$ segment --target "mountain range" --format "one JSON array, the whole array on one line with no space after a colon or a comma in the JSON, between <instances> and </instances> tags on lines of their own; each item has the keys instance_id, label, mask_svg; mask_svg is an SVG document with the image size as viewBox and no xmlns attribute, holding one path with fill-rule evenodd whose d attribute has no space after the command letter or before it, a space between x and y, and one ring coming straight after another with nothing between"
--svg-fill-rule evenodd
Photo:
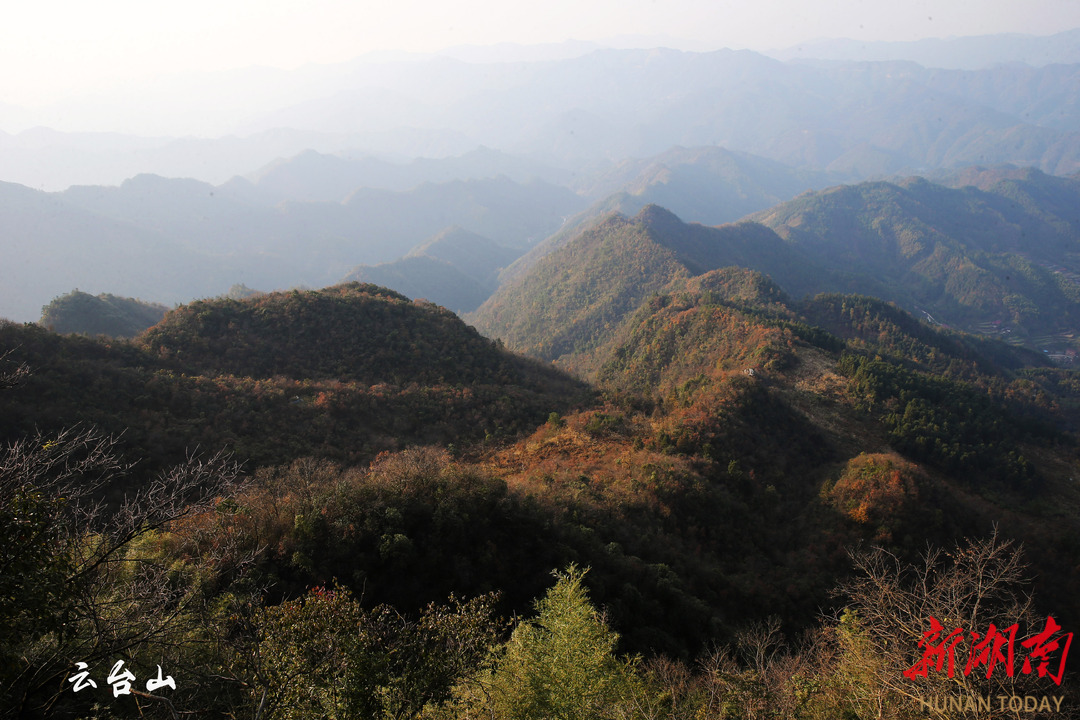
<instances>
[{"instance_id":1,"label":"mountain range","mask_svg":"<svg viewBox=\"0 0 1080 720\"><path fill-rule=\"evenodd\" d=\"M836 39L804 42L792 47L768 53L772 57L785 60L806 59L841 61L875 62L900 60L914 62L927 67L967 70L975 70L1010 64L1021 64L1038 67L1056 64L1073 64L1080 61L1080 30L1073 29L1043 37L1014 33L965 37L931 38L915 41L861 41L849 39Z\"/></svg>"},{"instance_id":2,"label":"mountain range","mask_svg":"<svg viewBox=\"0 0 1080 720\"><path fill-rule=\"evenodd\" d=\"M469 318L486 334L503 339L509 346L546 359L578 363L616 336L620 324L651 294L709 270L735 265L763 272L796 298L827 292L861 293L891 301L936 323L1002 336L1017 342L1060 352L1073 345L1078 319L1080 292L1074 265L1080 233L1076 208L1080 198L1080 177L1058 178L1032 170L992 182L993 171L982 172L983 191L971 185L953 190L916 177L895 183L873 182L809 192L736 223L713 228L684 222L664 208L649 205L633 218L613 214L572 238L547 241L556 247L506 283Z\"/></svg>"},{"instance_id":3,"label":"mountain range","mask_svg":"<svg viewBox=\"0 0 1080 720\"><path fill-rule=\"evenodd\" d=\"M40 128L0 137L0 165L13 184L3 186L0 208L13 251L0 300L0 315L30 321L51 299L76 288L173 304L220 293L237 283L264 290L333 284L363 265L366 277L470 311L494 288L456 265L450 268L407 256L415 248L455 226L520 253L518 258L500 257L500 283L515 277L550 249L613 211L631 217L650 203L666 208L683 220L711 225L733 222L811 191L838 185L921 176L936 182L969 166L1031 168L1062 178L1080 171L1080 67L1053 49L1067 34L1045 40L1046 53L1063 62L936 67L916 64L902 47L895 60L778 59L749 51L585 50L539 59L496 62L437 57L371 58L340 66L258 74L251 84L263 104L241 132L216 139L65 133ZM1004 37L977 41L1000 49L1032 47L1028 40ZM98 156L112 165L99 173L91 168ZM225 103L234 109L245 102L238 94ZM166 263L176 271L163 275L152 269ZM102 285L91 279L90 268L101 269ZM48 182L53 192L29 191ZM944 43L952 53L964 43Z\"/></svg>"},{"instance_id":4,"label":"mountain range","mask_svg":"<svg viewBox=\"0 0 1080 720\"><path fill-rule=\"evenodd\" d=\"M347 159L307 152L269 167L250 179L236 178L220 186L142 174L117 187L75 186L61 193L44 193L12 184L0 196L0 211L8 214L16 260L21 247L38 253L21 258L22 271L11 274L0 297L0 314L23 320L34 319L51 299L74 288L136 296L169 304L220 294L235 283L268 290L299 285L320 286L350 277L386 283L412 296L435 298L463 311L474 309L496 288L489 264L502 271L553 233L566 237L611 209L634 212L650 202L667 202L690 221L729 222L811 188L824 187L841 179L834 175L793 169L774 161L716 148L674 148L660 155L566 178L560 186L541 178L560 179L557 173L523 159L493 151L477 151L455 158L395 164L370 158ZM485 238L486 249L441 256L421 247L455 227ZM155 278L150 258L146 271L140 270L141 257L157 258L167 249L175 255L170 275ZM147 247L139 253L116 254L124 236ZM87 269L108 266L117 271L103 284ZM57 228L58 217L76 213L80 219ZM54 258L51 264L41 263L43 250Z\"/></svg>"},{"instance_id":5,"label":"mountain range","mask_svg":"<svg viewBox=\"0 0 1080 720\"><path fill-rule=\"evenodd\" d=\"M343 279L357 264L393 261L453 225L497 239L503 245L525 249L560 227L564 217L581 209L583 202L570 190L535 180L519 184L504 177L422 184L407 192L358 187L340 202L267 201L196 181L139 175L118 187L73 187L63 193L45 193L14 184L0 185L0 218L8 238L7 261L1 271L0 314L25 321L37 318L50 300L75 288L96 292L109 292L171 304L222 294L237 283L268 290L304 285L320 287Z\"/></svg>"},{"instance_id":6,"label":"mountain range","mask_svg":"<svg viewBox=\"0 0 1080 720\"><path fill-rule=\"evenodd\" d=\"M938 323L999 336L1061 355L1073 346L1077 315L1078 178L1049 176L1031 168L979 167L936 173L934 182L911 177L826 187L832 176L793 170L771 161L713 148L678 149L581 180L581 191L600 199L581 211L587 197L537 180L520 183L504 178L423 184L408 192L359 188L341 202L262 201L196 182L142 176L118 188L73 188L62 194L46 194L15 186L7 186L9 227L27 228L21 269L5 285L12 298L41 307L66 290L88 286L76 274L108 268L116 277L102 288L146 299L173 302L220 294L237 282L267 290L302 283L318 286L340 279L374 282L466 312L482 331L547 359L577 354L582 336L592 348L604 343L626 310L676 277L735 264L764 272L795 297L823 292L853 292L884 298ZM45 250L72 275L34 269ZM689 223L653 201L666 198L696 221ZM522 345L522 337L555 342L547 351ZM711 228L700 221L736 220L743 210L757 210L734 223ZM93 252L78 240L96 232L101 239ZM627 272L622 263L640 254L639 266ZM604 318L577 319L575 307ZM156 278L152 269L166 265L171 272ZM554 301L551 288L571 294Z\"/></svg>"},{"instance_id":7,"label":"mountain range","mask_svg":"<svg viewBox=\"0 0 1080 720\"><path fill-rule=\"evenodd\" d=\"M453 226L413 249L404 257L388 263L358 266L345 277L345 281L358 281L391 287L411 297L421 297L461 313L474 310L497 290L501 270L512 264L521 254L521 250L500 245L489 239Z\"/></svg>"},{"instance_id":8,"label":"mountain range","mask_svg":"<svg viewBox=\"0 0 1080 720\"><path fill-rule=\"evenodd\" d=\"M960 41L941 43L951 58L970 54L973 63L936 62L931 53L899 51L877 56L870 50L857 60L805 60L837 55L826 47L817 55L803 47L800 60L780 60L750 51L596 50L547 60L468 61L446 57L370 58L333 66L200 77L170 92L166 85L145 88L140 107L129 107L122 97L88 100L95 108L72 107L45 114L39 126L64 118L92 118L113 113L112 132L59 132L38 127L0 137L1 180L57 191L74 184L117 184L139 173L196 178L217 185L308 149L326 154L373 155L386 159L445 158L484 147L516 155L565 173L577 173L589 164L656 155L674 146L718 146L808 168L868 177L970 163L1031 165L1053 174L1076 172L1077 58L1054 47L1070 48L1068 32L1050 39L986 38L971 40L997 54L998 64L989 66ZM136 117L158 129L130 136L115 132ZM217 104L194 114L207 98L218 98ZM1017 47L1039 48L1041 60ZM182 120L189 129L177 137L175 127ZM145 117L155 107L162 118Z\"/></svg>"}]
</instances>

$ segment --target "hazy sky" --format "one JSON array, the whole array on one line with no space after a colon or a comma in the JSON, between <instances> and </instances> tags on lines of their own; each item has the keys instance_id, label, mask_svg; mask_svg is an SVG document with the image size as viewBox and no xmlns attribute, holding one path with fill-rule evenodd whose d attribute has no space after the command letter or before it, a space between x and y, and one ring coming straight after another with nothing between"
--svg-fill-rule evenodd
<instances>
[{"instance_id":1,"label":"hazy sky","mask_svg":"<svg viewBox=\"0 0 1080 720\"><path fill-rule=\"evenodd\" d=\"M395 49L426 52L464 44L561 42L570 39L604 42L618 36L641 35L687 49L746 48L771 50L814 38L845 37L866 40L901 40L1008 32L1044 35L1080 26L1080 2L1073 0L659 0L389 0L350 2L331 0L36 0L6 3L0 27L0 103L34 105L157 73L237 68L260 65L290 69L304 64L344 61L371 51Z\"/></svg>"}]
</instances>

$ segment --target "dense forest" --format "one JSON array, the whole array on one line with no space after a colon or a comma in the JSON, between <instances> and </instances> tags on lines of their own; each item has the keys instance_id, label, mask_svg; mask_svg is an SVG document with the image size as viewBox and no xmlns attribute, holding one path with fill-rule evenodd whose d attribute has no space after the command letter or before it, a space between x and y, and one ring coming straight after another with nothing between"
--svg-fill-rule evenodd
<instances>
[{"instance_id":1,"label":"dense forest","mask_svg":"<svg viewBox=\"0 0 1080 720\"><path fill-rule=\"evenodd\" d=\"M1075 469L1077 394L1074 372L1050 364L1043 353L926 324L892 304L862 296L827 294L796 302L765 274L729 267L695 273L669 248L653 250L643 234L620 246L618 220L593 231L593 256L625 265L661 257L673 270L663 285L601 295L565 338L586 360L589 384L500 347L442 308L364 283L203 301L179 307L131 340L54 333L34 324L0 326L4 454L0 466L4 553L0 570L1 706L10 717L181 717L680 718L721 717L854 718L923 716L919 697L1066 697L1057 716L1074 710L1071 686L1021 668L1019 641L1043 630L1049 614L1069 633L1078 612ZM1019 625L1016 672L903 675L917 663L931 616L960 631L959 659L988 627ZM116 696L127 671L132 693Z\"/></svg>"}]
</instances>

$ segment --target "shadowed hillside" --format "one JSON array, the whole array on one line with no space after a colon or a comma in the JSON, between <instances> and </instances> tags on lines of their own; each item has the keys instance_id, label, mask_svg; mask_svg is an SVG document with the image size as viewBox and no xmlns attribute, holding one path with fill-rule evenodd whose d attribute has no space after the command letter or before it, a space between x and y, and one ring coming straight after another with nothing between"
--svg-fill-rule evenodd
<instances>
[{"instance_id":1,"label":"shadowed hillside","mask_svg":"<svg viewBox=\"0 0 1080 720\"><path fill-rule=\"evenodd\" d=\"M528 429L554 411L562 411L582 396L583 386L534 361L512 355L476 333L448 311L428 303L416 303L381 287L350 284L319 291L262 294L244 300L222 299L203 301L172 310L163 321L130 342L60 336L35 326L3 325L0 331L5 366L25 363L32 372L23 384L0 396L4 409L0 434L9 439L82 422L123 436L122 445L137 456L152 457L154 466L179 460L196 447L233 449L240 460L265 465L308 454L355 462L374 457L378 452L417 443L464 443Z\"/></svg>"},{"instance_id":2,"label":"shadowed hillside","mask_svg":"<svg viewBox=\"0 0 1080 720\"><path fill-rule=\"evenodd\" d=\"M895 306L872 298L832 294L797 303L761 272L725 267L692 276L672 250L652 240L648 231L679 221L657 208L642 218L622 250L599 234L582 258L630 257L672 269L666 284L637 303L594 350L600 394L544 366L508 354L444 310L368 284L210 301L180 307L132 343L56 335L36 326L0 325L2 433L12 439L43 429L26 453L62 453L69 439L47 433L79 421L123 434L119 448L144 461L109 486L116 501L194 446L231 448L250 468L249 483L211 492L160 531L141 532L116 567L132 559L190 600L141 647L186 679L175 702L226 714L257 706L263 685L234 648L276 652L264 662L277 673L313 647L330 648L298 672L309 682L328 682L324 656L381 663L374 680L345 685L366 708L387 697L373 683L406 676L408 657L438 659L478 632L491 638L441 676L439 711L456 718L454 686L490 669L483 659L504 642L493 613L529 619L530 601L549 587L551 568L586 568L589 593L614 631L606 652L648 656L632 677L656 680L658 662L688 678L716 644L737 648L759 623L826 644L851 624L831 617L859 600L833 591L866 576L848 548L877 544L899 563L918 562L928 542L943 548L997 532L1028 547L1039 612L1052 612L1065 624L1077 614L1076 542L1075 430L1080 408L1074 372L1048 366L1041 354L927 325ZM31 589L67 611L66 653L106 619L133 633L145 621L86 608L54 578L65 569L54 549L13 536L19 547L38 548L16 568L39 579ZM33 702L47 702L57 686L36 677L70 677L70 665L26 654L14 666L40 668L39 676L16 683ZM31 648L55 622L23 623L22 590L0 602L15 648ZM809 676L821 684L845 677L853 649L835 643ZM844 687L814 697L832 716L853 702ZM94 578L115 595L132 583L121 573ZM731 660L724 671L741 682L754 678L746 662ZM22 494L18 502L48 507L54 494ZM306 697L291 683L275 693L299 703ZM613 310L638 296L626 280ZM695 256L695 227L677 252ZM608 229L622 231L636 222L612 217ZM716 691L733 704L743 697L727 686ZM143 596L129 601L140 612L156 606ZM110 657L119 644L106 639L97 652ZM775 640L799 659L811 651ZM64 692L61 705L77 706L84 699ZM732 253L741 251L739 226L733 226ZM369 632L372 650L353 649Z\"/></svg>"}]
</instances>

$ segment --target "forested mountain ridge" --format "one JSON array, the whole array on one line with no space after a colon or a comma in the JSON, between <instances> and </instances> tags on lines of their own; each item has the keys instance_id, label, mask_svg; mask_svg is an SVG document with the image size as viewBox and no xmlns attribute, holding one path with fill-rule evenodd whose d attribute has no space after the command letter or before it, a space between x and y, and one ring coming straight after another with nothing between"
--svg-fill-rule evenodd
<instances>
[{"instance_id":1,"label":"forested mountain ridge","mask_svg":"<svg viewBox=\"0 0 1080 720\"><path fill-rule=\"evenodd\" d=\"M570 186L585 197L598 199L587 215L613 211L632 217L647 205L659 205L688 221L711 225L731 222L794 197L810 189L824 188L856 177L813 170L802 166L791 166L759 156L718 147L676 147L648 158L625 160L595 173L583 174Z\"/></svg>"},{"instance_id":2,"label":"forested mountain ridge","mask_svg":"<svg viewBox=\"0 0 1080 720\"><path fill-rule=\"evenodd\" d=\"M857 291L895 301L910 309L928 310L938 322L971 329L991 322L1028 340L1041 335L1072 332L1079 321L1080 286L1072 280L1076 253L1080 248L1080 226L1075 209L1080 198L1080 179L1030 173L1027 178L1002 180L984 191L969 187L951 190L916 178L898 184L876 183L845 186L804 196L750 217L773 228L789 243L812 257L839 278L846 277L847 285L831 288L822 283L808 283L796 289Z\"/></svg>"},{"instance_id":3,"label":"forested mountain ridge","mask_svg":"<svg viewBox=\"0 0 1080 720\"><path fill-rule=\"evenodd\" d=\"M734 224L714 228L684 223L665 209L649 206L632 219L610 219L580 233L504 284L472 317L481 331L546 360L588 352L602 344L645 297L682 273L695 275L732 264L764 272L795 298L825 292L859 293L895 302L910 311L928 313L936 322L1007 339L1061 354L1071 347L1080 321L1080 274L1073 267L1080 251L1080 179L1051 177L1033 170L994 181L984 174L987 191L968 186L954 190L915 177L897 183L873 182L809 192ZM650 248L652 268L644 273L645 282L628 283L626 278L646 266L632 252L598 251L601 234L606 248ZM589 318L604 309L603 322ZM557 340L571 333L577 341Z\"/></svg>"},{"instance_id":4,"label":"forested mountain ridge","mask_svg":"<svg viewBox=\"0 0 1080 720\"><path fill-rule=\"evenodd\" d=\"M762 270L784 284L794 284L818 271L812 260L783 241L773 230L756 223L734 223L714 228L684 223L665 208L649 205L631 219L615 214L583 231L580 235L537 261L530 269L503 284L470 318L483 333L500 338L513 347L546 360L560 360L572 365L583 359L589 367L604 353L598 349L611 339L625 319L651 294L666 288L670 283L723 267L734 265Z\"/></svg>"},{"instance_id":5,"label":"forested mountain ridge","mask_svg":"<svg viewBox=\"0 0 1080 720\"><path fill-rule=\"evenodd\" d=\"M460 443L524 429L582 398L583 386L535 362L509 353L479 335L444 308L412 302L394 291L353 283L318 291L261 294L244 300L216 299L175 308L159 323L130 342L59 336L32 325L5 324L1 329L5 366L27 365L33 372L22 385L0 396L4 406L2 434L8 441L38 431L56 431L75 423L89 424L120 436L129 453L150 458L155 466L181 460L188 449L231 447L239 460L265 466L307 453L354 462L403 445L428 442Z\"/></svg>"},{"instance_id":6,"label":"forested mountain ridge","mask_svg":"<svg viewBox=\"0 0 1080 720\"><path fill-rule=\"evenodd\" d=\"M586 230L572 242L539 260L525 275L506 283L469 318L482 333L502 339L510 345L547 361L597 345L608 331L649 294L665 286L674 277L688 274L673 251L656 244L643 223L614 215Z\"/></svg>"},{"instance_id":7,"label":"forested mountain ridge","mask_svg":"<svg viewBox=\"0 0 1080 720\"><path fill-rule=\"evenodd\" d=\"M1071 509L1079 499L1071 484L1073 433L1080 417L1069 370L1053 369L1042 354L926 325L898 308L871 298L833 295L796 303L760 273L726 267L700 276L674 278L665 289L650 296L604 347L597 379L608 404L548 422L527 440L497 451L491 461L517 491L533 493L557 507L567 503L603 539L613 536L618 544L592 566L621 574L622 556L665 557L678 593L651 607L615 582L598 580L596 595L636 643L659 612L702 626L723 621L708 608L755 608L787 618L812 616L822 605L829 577L847 570L843 546L860 540L882 544L903 558L915 558L927 541L942 545L997 523L1011 537L1023 537L1051 575L1076 527ZM1073 607L1069 593L1050 581L1037 590L1058 608ZM645 539L617 528L635 516L658 530ZM675 547L695 546L692 563Z\"/></svg>"},{"instance_id":8,"label":"forested mountain ridge","mask_svg":"<svg viewBox=\"0 0 1080 720\"><path fill-rule=\"evenodd\" d=\"M433 384L449 378L451 382L521 382L521 361L501 351L449 311L431 303L418 304L397 292L372 285L348 283L316 291L290 291L265 294L244 300L221 299L200 301L179 307L136 339L135 345L189 373L234 375L261 379L282 376L297 380L338 380L373 385L381 382Z\"/></svg>"},{"instance_id":9,"label":"forested mountain ridge","mask_svg":"<svg viewBox=\"0 0 1080 720\"><path fill-rule=\"evenodd\" d=\"M613 211L633 216L645 206L659 203L685 219L708 224L728 222L791 198L810 188L824 187L847 178L839 175L789 167L778 162L716 147L673 148L654 157L620 162L612 166L575 174L565 185L593 204L581 212L566 215L558 232L529 248L488 239L458 227L448 228L395 261L357 266L343 280L355 280L388 286L412 297L423 297L462 313L472 312L489 297L503 280L519 275L538 258ZM303 166L313 158L296 159Z\"/></svg>"}]
</instances>

